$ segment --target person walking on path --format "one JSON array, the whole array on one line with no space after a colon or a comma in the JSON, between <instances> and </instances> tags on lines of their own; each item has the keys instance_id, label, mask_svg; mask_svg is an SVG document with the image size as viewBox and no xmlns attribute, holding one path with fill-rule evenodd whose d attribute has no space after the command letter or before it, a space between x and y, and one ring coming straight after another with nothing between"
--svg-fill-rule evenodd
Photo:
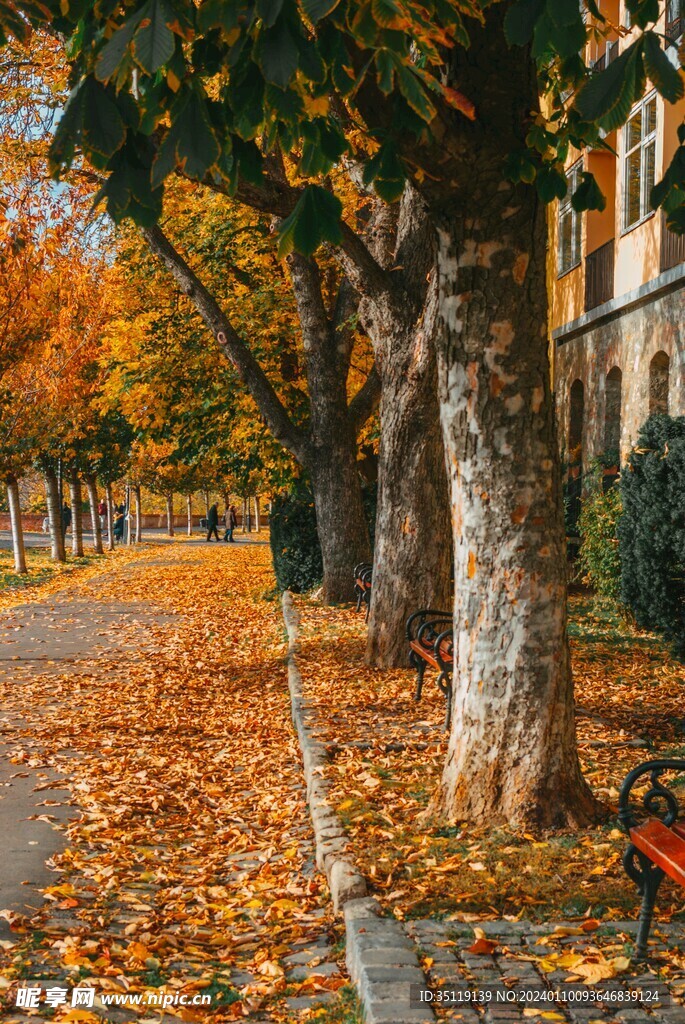
<instances>
[{"instance_id":1,"label":"person walking on path","mask_svg":"<svg viewBox=\"0 0 685 1024\"><path fill-rule=\"evenodd\" d=\"M72 515L70 506L64 501L61 512L61 525L63 537L65 537L72 520Z\"/></svg>"},{"instance_id":2,"label":"person walking on path","mask_svg":"<svg viewBox=\"0 0 685 1024\"><path fill-rule=\"evenodd\" d=\"M224 542L234 542L233 533L234 530L237 525L237 514L234 505L231 504L226 510L225 517L225 524L226 528L224 536Z\"/></svg>"},{"instance_id":3,"label":"person walking on path","mask_svg":"<svg viewBox=\"0 0 685 1024\"><path fill-rule=\"evenodd\" d=\"M213 533L216 538L216 541L219 542L218 527L219 516L218 511L218 503L215 502L210 508L207 519L208 532L206 540L209 542Z\"/></svg>"},{"instance_id":4,"label":"person walking on path","mask_svg":"<svg viewBox=\"0 0 685 1024\"><path fill-rule=\"evenodd\" d=\"M107 515L107 505L104 499L99 501L98 509L98 513L100 521L101 530L105 530Z\"/></svg>"}]
</instances>

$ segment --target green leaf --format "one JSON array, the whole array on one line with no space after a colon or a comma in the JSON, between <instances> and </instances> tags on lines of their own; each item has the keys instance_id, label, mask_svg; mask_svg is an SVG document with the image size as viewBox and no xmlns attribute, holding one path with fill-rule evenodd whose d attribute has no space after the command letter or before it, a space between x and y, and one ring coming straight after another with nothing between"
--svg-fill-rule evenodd
<instances>
[{"instance_id":1,"label":"green leaf","mask_svg":"<svg viewBox=\"0 0 685 1024\"><path fill-rule=\"evenodd\" d=\"M51 174L55 174L62 168L70 165L74 155L76 142L80 139L83 116L84 93L84 79L70 95L56 128L49 152L49 170Z\"/></svg>"},{"instance_id":2,"label":"green leaf","mask_svg":"<svg viewBox=\"0 0 685 1024\"><path fill-rule=\"evenodd\" d=\"M83 124L81 136L83 146L95 167L104 168L111 157L121 148L126 138L126 127L112 95L108 93L107 89L93 77L88 77L85 81L83 89Z\"/></svg>"},{"instance_id":3,"label":"green leaf","mask_svg":"<svg viewBox=\"0 0 685 1024\"><path fill-rule=\"evenodd\" d=\"M589 172L581 172L582 181L574 193L571 199L571 203L574 209L579 212L586 210L594 210L603 211L606 206L606 200L593 174Z\"/></svg>"},{"instance_id":4,"label":"green leaf","mask_svg":"<svg viewBox=\"0 0 685 1024\"><path fill-rule=\"evenodd\" d=\"M606 23L606 19L600 10L596 0L585 0L586 6L588 10L594 19L602 23Z\"/></svg>"},{"instance_id":5,"label":"green leaf","mask_svg":"<svg viewBox=\"0 0 685 1024\"><path fill-rule=\"evenodd\" d=\"M303 193L290 216L284 220L280 226L278 256L282 258L295 251L305 256L311 256L325 240L337 246L342 238L340 223L342 212L342 203L334 194L319 186L309 186Z\"/></svg>"},{"instance_id":6,"label":"green leaf","mask_svg":"<svg viewBox=\"0 0 685 1024\"><path fill-rule=\"evenodd\" d=\"M591 123L595 122L608 131L615 129L624 123L636 98L641 94L641 68L637 65L641 62L643 39L638 38L601 72L592 75L579 93L575 104L576 110L582 119Z\"/></svg>"},{"instance_id":7,"label":"green leaf","mask_svg":"<svg viewBox=\"0 0 685 1024\"><path fill-rule=\"evenodd\" d=\"M138 26L148 10L148 3L134 15L121 27L114 33L100 52L95 69L95 74L98 80L106 83L118 71Z\"/></svg>"},{"instance_id":8,"label":"green leaf","mask_svg":"<svg viewBox=\"0 0 685 1024\"><path fill-rule=\"evenodd\" d=\"M280 14L283 7L284 0L257 0L255 10L258 17L261 18L265 26L270 27L274 25Z\"/></svg>"},{"instance_id":9,"label":"green leaf","mask_svg":"<svg viewBox=\"0 0 685 1024\"><path fill-rule=\"evenodd\" d=\"M174 22L175 16L164 0L150 0L143 24L136 34L133 45L133 55L140 67L148 74L153 74L171 58L174 52L175 44L174 34L168 25Z\"/></svg>"},{"instance_id":10,"label":"green leaf","mask_svg":"<svg viewBox=\"0 0 685 1024\"><path fill-rule=\"evenodd\" d=\"M334 10L340 2L340 0L302 0L302 7L310 21L315 25Z\"/></svg>"},{"instance_id":11,"label":"green leaf","mask_svg":"<svg viewBox=\"0 0 685 1024\"><path fill-rule=\"evenodd\" d=\"M237 4L227 3L223 0L204 0L200 7L197 15L199 31L202 36L214 28L221 28L228 32L237 25L238 13L238 8Z\"/></svg>"},{"instance_id":12,"label":"green leaf","mask_svg":"<svg viewBox=\"0 0 685 1024\"><path fill-rule=\"evenodd\" d=\"M289 85L297 69L299 61L298 47L286 19L282 15L273 27L264 32L260 42L258 62L266 81L284 89Z\"/></svg>"},{"instance_id":13,"label":"green leaf","mask_svg":"<svg viewBox=\"0 0 685 1024\"><path fill-rule=\"evenodd\" d=\"M395 24L398 18L402 17L402 12L393 0L372 0L371 9L373 17L377 24L384 28L390 28Z\"/></svg>"},{"instance_id":14,"label":"green leaf","mask_svg":"<svg viewBox=\"0 0 685 1024\"><path fill-rule=\"evenodd\" d=\"M580 6L577 0L547 0L547 13L554 24L560 27L572 25L579 20L582 22L582 18Z\"/></svg>"},{"instance_id":15,"label":"green leaf","mask_svg":"<svg viewBox=\"0 0 685 1024\"><path fill-rule=\"evenodd\" d=\"M647 75L659 93L670 103L675 103L685 95L685 89L680 71L675 68L662 48L659 37L652 31L646 31L644 35L644 64Z\"/></svg>"},{"instance_id":16,"label":"green leaf","mask_svg":"<svg viewBox=\"0 0 685 1024\"><path fill-rule=\"evenodd\" d=\"M178 162L185 174L193 178L202 179L210 168L216 163L220 154L220 147L211 125L205 100L197 91L193 90L185 107L174 125L178 133L178 141L176 147L176 154Z\"/></svg>"},{"instance_id":17,"label":"green leaf","mask_svg":"<svg viewBox=\"0 0 685 1024\"><path fill-rule=\"evenodd\" d=\"M436 109L423 86L412 69L403 65L397 61L396 66L397 78L400 90L405 99L411 108L416 113L427 123L435 117Z\"/></svg>"},{"instance_id":18,"label":"green leaf","mask_svg":"<svg viewBox=\"0 0 685 1024\"><path fill-rule=\"evenodd\" d=\"M532 38L535 25L545 6L545 0L518 0L508 9L504 21L504 29L505 37L510 46L516 45L521 46L528 44Z\"/></svg>"},{"instance_id":19,"label":"green leaf","mask_svg":"<svg viewBox=\"0 0 685 1024\"><path fill-rule=\"evenodd\" d=\"M536 185L538 193L543 202L548 203L555 199L561 199L566 195L568 184L566 176L560 168L553 166L544 165L538 172L536 180Z\"/></svg>"}]
</instances>

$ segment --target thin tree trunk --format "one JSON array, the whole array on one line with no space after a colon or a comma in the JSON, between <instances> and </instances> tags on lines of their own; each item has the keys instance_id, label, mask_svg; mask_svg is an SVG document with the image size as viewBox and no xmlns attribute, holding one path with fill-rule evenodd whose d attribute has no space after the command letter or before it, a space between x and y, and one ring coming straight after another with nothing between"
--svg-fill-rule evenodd
<instances>
[{"instance_id":1,"label":"thin tree trunk","mask_svg":"<svg viewBox=\"0 0 685 1024\"><path fill-rule=\"evenodd\" d=\"M51 469L45 469L44 478L51 542L51 555L53 560L65 563L66 559L64 536L62 529L62 518L57 474Z\"/></svg>"},{"instance_id":2,"label":"thin tree trunk","mask_svg":"<svg viewBox=\"0 0 685 1024\"><path fill-rule=\"evenodd\" d=\"M203 494L204 498L205 506L205 518L208 518L209 514L210 504L210 494L208 490L204 490Z\"/></svg>"},{"instance_id":3,"label":"thin tree trunk","mask_svg":"<svg viewBox=\"0 0 685 1024\"><path fill-rule=\"evenodd\" d=\"M187 535L192 537L192 495L188 493L187 498Z\"/></svg>"},{"instance_id":4,"label":"thin tree trunk","mask_svg":"<svg viewBox=\"0 0 685 1024\"><path fill-rule=\"evenodd\" d=\"M89 474L85 476L86 487L88 491L94 551L97 554L103 554L102 531L98 509L98 498L96 476Z\"/></svg>"},{"instance_id":5,"label":"thin tree trunk","mask_svg":"<svg viewBox=\"0 0 685 1024\"><path fill-rule=\"evenodd\" d=\"M260 507L259 496L255 494L254 499L255 523L255 532L258 533L260 532Z\"/></svg>"},{"instance_id":6,"label":"thin tree trunk","mask_svg":"<svg viewBox=\"0 0 685 1024\"><path fill-rule=\"evenodd\" d=\"M242 502L242 516L241 531L243 534L247 532L247 499L243 497Z\"/></svg>"},{"instance_id":7,"label":"thin tree trunk","mask_svg":"<svg viewBox=\"0 0 685 1024\"><path fill-rule=\"evenodd\" d=\"M72 517L71 523L72 535L72 554L77 557L83 557L84 553L83 542L82 495L80 481L76 471L72 470L70 474L69 481L70 504Z\"/></svg>"},{"instance_id":8,"label":"thin tree trunk","mask_svg":"<svg viewBox=\"0 0 685 1024\"><path fill-rule=\"evenodd\" d=\"M134 488L134 492L136 501L135 524L135 542L138 544L142 542L142 512L141 491L141 487L138 483Z\"/></svg>"},{"instance_id":9,"label":"thin tree trunk","mask_svg":"<svg viewBox=\"0 0 685 1024\"><path fill-rule=\"evenodd\" d=\"M15 571L20 574L26 574L27 570L21 512L19 489L17 478L12 475L7 477L6 482L12 537Z\"/></svg>"},{"instance_id":10,"label":"thin tree trunk","mask_svg":"<svg viewBox=\"0 0 685 1024\"><path fill-rule=\"evenodd\" d=\"M174 527L173 498L173 493L166 496L167 535L171 537L175 536Z\"/></svg>"},{"instance_id":11,"label":"thin tree trunk","mask_svg":"<svg viewBox=\"0 0 685 1024\"><path fill-rule=\"evenodd\" d=\"M527 113L537 107L537 84L534 63L505 45L502 29L503 5L494 5L484 28L474 32L468 54L453 55L453 81L459 81L459 62L467 59L474 95L479 96L479 115L460 184L451 197L443 190L431 200L440 238L438 364L440 410L451 483L455 561L455 649L453 714L448 753L437 803L447 817L491 827L504 823L536 827L587 824L599 809L581 774L576 749L573 690L566 630L566 565L558 451L554 429L547 336L546 215L533 186L508 184L501 172L503 148L523 143Z\"/></svg>"},{"instance_id":12,"label":"thin tree trunk","mask_svg":"<svg viewBox=\"0 0 685 1024\"><path fill-rule=\"evenodd\" d=\"M114 509L113 490L111 482L107 482L106 486L107 506L108 540L107 549L111 551L115 550L115 545L113 532L114 518Z\"/></svg>"},{"instance_id":13,"label":"thin tree trunk","mask_svg":"<svg viewBox=\"0 0 685 1024\"><path fill-rule=\"evenodd\" d=\"M131 486L127 483L125 491L125 518L124 527L127 546L131 546L133 542L131 524Z\"/></svg>"}]
</instances>

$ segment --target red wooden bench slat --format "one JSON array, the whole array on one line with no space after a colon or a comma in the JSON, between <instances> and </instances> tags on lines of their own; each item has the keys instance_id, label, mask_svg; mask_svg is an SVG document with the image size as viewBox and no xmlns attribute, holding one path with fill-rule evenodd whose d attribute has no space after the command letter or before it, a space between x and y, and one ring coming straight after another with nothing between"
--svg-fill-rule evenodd
<instances>
[{"instance_id":1,"label":"red wooden bench slat","mask_svg":"<svg viewBox=\"0 0 685 1024\"><path fill-rule=\"evenodd\" d=\"M675 832L674 828L669 828L657 819L648 819L646 822L630 830L630 838L635 847L646 855L653 863L659 867L670 877L681 885L685 886L685 839Z\"/></svg>"},{"instance_id":2,"label":"red wooden bench slat","mask_svg":"<svg viewBox=\"0 0 685 1024\"><path fill-rule=\"evenodd\" d=\"M675 822L671 827L672 831L685 840L685 824L681 822Z\"/></svg>"},{"instance_id":3,"label":"red wooden bench slat","mask_svg":"<svg viewBox=\"0 0 685 1024\"><path fill-rule=\"evenodd\" d=\"M440 667L432 652L432 650L424 646L416 640L412 640L410 643L410 648L414 651L436 670L440 670Z\"/></svg>"}]
</instances>

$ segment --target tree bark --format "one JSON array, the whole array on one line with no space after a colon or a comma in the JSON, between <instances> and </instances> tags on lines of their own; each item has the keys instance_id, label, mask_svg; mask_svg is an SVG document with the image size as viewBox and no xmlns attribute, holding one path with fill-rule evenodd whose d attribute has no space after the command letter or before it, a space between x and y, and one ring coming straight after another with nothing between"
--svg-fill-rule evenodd
<instances>
[{"instance_id":1,"label":"tree bark","mask_svg":"<svg viewBox=\"0 0 685 1024\"><path fill-rule=\"evenodd\" d=\"M135 541L137 544L142 542L142 512L141 487L138 483L134 488L136 502L135 523Z\"/></svg>"},{"instance_id":2,"label":"tree bark","mask_svg":"<svg viewBox=\"0 0 685 1024\"><path fill-rule=\"evenodd\" d=\"M360 318L373 343L377 368L381 379L379 484L375 534L373 580L366 655L367 663L387 668L406 665L409 659L404 626L410 614L420 608L448 608L452 594L449 496L439 420L433 336L436 328L437 278L435 266L437 258L435 230L427 215L422 198L409 186L398 208L378 207L369 227L370 245L380 264L396 267L396 293L375 298L365 296L359 306ZM353 281L363 291L364 283L348 265Z\"/></svg>"},{"instance_id":3,"label":"tree bark","mask_svg":"<svg viewBox=\"0 0 685 1024\"><path fill-rule=\"evenodd\" d=\"M44 470L44 478L51 542L51 556L54 561L65 562L66 558L64 536L62 529L62 519L58 480L55 472L52 468Z\"/></svg>"},{"instance_id":4,"label":"tree bark","mask_svg":"<svg viewBox=\"0 0 685 1024\"><path fill-rule=\"evenodd\" d=\"M576 749L573 692L566 629L566 566L558 448L555 440L547 341L546 214L532 186L512 186L502 175L502 156L515 144L522 145L530 112L538 105L534 63L504 43L501 4L489 12L486 27L474 33L470 50L453 54L453 82L466 74L459 62L467 62L469 86L479 98L479 116L455 173L461 189L438 187L429 199L440 238L438 364L440 410L451 483L455 564L455 649L453 713L448 753L437 803L446 817L490 827L503 823L541 827L587 824L599 809L581 774Z\"/></svg>"},{"instance_id":5,"label":"tree bark","mask_svg":"<svg viewBox=\"0 0 685 1024\"><path fill-rule=\"evenodd\" d=\"M187 535L192 537L192 495L188 494L186 497L187 501Z\"/></svg>"},{"instance_id":6,"label":"tree bark","mask_svg":"<svg viewBox=\"0 0 685 1024\"><path fill-rule=\"evenodd\" d=\"M96 476L89 474L85 476L86 487L88 491L94 551L97 554L103 554L102 531L98 509L98 498Z\"/></svg>"},{"instance_id":7,"label":"tree bark","mask_svg":"<svg viewBox=\"0 0 685 1024\"><path fill-rule=\"evenodd\" d=\"M20 499L18 482L15 476L11 475L7 477L6 482L12 537L15 571L20 574L27 574L27 568L22 523Z\"/></svg>"},{"instance_id":8,"label":"tree bark","mask_svg":"<svg viewBox=\"0 0 685 1024\"><path fill-rule=\"evenodd\" d=\"M108 481L106 485L107 507L108 539L107 547L109 551L113 551L115 549L115 545L113 533L114 515L114 504L112 483Z\"/></svg>"},{"instance_id":9,"label":"tree bark","mask_svg":"<svg viewBox=\"0 0 685 1024\"><path fill-rule=\"evenodd\" d=\"M70 503L72 518L71 524L72 532L72 554L76 557L83 557L84 553L83 542L82 494L80 481L76 470L70 471L69 483Z\"/></svg>"},{"instance_id":10,"label":"tree bark","mask_svg":"<svg viewBox=\"0 0 685 1024\"><path fill-rule=\"evenodd\" d=\"M167 532L168 536L173 537L175 534L174 527L173 504L173 494L171 494L166 496L166 506L167 528Z\"/></svg>"},{"instance_id":11,"label":"tree bark","mask_svg":"<svg viewBox=\"0 0 685 1024\"><path fill-rule=\"evenodd\" d=\"M255 494L254 499L255 521L255 532L258 533L260 532L260 505L259 496Z\"/></svg>"},{"instance_id":12,"label":"tree bark","mask_svg":"<svg viewBox=\"0 0 685 1024\"><path fill-rule=\"evenodd\" d=\"M243 534L247 532L247 499L242 497L242 514L241 531Z\"/></svg>"}]
</instances>

